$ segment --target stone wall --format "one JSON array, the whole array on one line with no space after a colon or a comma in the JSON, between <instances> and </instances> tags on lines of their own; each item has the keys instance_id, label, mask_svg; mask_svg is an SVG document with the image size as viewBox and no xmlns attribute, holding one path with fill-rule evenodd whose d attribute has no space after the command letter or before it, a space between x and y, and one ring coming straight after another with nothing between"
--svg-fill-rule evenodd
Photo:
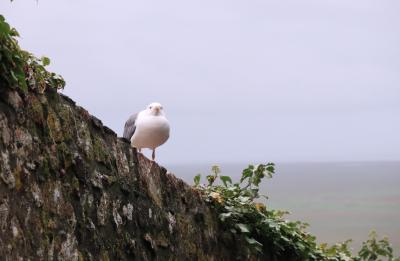
<instances>
[{"instance_id":1,"label":"stone wall","mask_svg":"<svg viewBox=\"0 0 400 261\"><path fill-rule=\"evenodd\" d=\"M131 148L128 142L121 138L69 98L49 89L43 94L31 91L25 93L0 85L0 252L1 260L228 260L261 259L261 257L250 256L245 244L223 229L219 223L215 212L201 198L198 192L155 163L148 160Z\"/></svg>"}]
</instances>

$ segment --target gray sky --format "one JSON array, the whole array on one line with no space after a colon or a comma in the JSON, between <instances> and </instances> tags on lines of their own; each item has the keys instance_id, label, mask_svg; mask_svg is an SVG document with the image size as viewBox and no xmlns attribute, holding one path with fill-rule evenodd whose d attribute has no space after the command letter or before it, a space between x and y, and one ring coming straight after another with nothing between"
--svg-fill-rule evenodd
<instances>
[{"instance_id":1,"label":"gray sky","mask_svg":"<svg viewBox=\"0 0 400 261\"><path fill-rule=\"evenodd\" d=\"M286 161L345 161L400 160L400 2L383 0L287 1L283 0L267 1L204 0L200 1L115 1L39 0L10 2L3 0L0 4L1 13L22 34L21 45L38 56L45 55L53 60L50 69L63 75L68 84L64 92L121 135L125 120L131 113L141 110L150 102L158 101L163 104L172 126L171 138L158 152L157 159L164 165L182 163Z\"/></svg>"}]
</instances>

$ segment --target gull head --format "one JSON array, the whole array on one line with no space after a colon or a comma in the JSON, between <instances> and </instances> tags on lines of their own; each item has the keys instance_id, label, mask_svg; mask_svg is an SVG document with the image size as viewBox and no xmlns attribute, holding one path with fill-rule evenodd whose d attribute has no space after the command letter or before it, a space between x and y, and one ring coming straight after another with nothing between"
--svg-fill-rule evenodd
<instances>
[{"instance_id":1,"label":"gull head","mask_svg":"<svg viewBox=\"0 0 400 261\"><path fill-rule=\"evenodd\" d=\"M160 115L164 115L163 108L163 107L160 103L156 102L152 102L154 103L149 104L146 110L147 110L148 114L156 116Z\"/></svg>"}]
</instances>

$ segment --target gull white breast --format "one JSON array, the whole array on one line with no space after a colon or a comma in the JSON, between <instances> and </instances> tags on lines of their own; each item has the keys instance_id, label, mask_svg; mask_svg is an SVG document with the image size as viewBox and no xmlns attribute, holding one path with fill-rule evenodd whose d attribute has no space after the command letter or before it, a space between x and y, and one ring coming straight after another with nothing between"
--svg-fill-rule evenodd
<instances>
[{"instance_id":1,"label":"gull white breast","mask_svg":"<svg viewBox=\"0 0 400 261\"><path fill-rule=\"evenodd\" d=\"M165 116L163 108L160 103L151 103L146 109L138 113L134 114L129 118L125 124L123 137L131 141L131 146L137 148L140 153L142 148L147 148L152 150L152 160L156 159L155 158L155 152L156 148L162 145L168 140L170 131L169 122Z\"/></svg>"}]
</instances>

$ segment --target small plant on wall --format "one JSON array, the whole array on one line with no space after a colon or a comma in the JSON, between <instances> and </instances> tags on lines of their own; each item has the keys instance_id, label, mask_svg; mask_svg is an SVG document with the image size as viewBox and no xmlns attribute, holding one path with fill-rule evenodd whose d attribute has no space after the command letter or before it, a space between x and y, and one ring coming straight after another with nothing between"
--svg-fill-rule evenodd
<instances>
[{"instance_id":1,"label":"small plant on wall","mask_svg":"<svg viewBox=\"0 0 400 261\"><path fill-rule=\"evenodd\" d=\"M259 186L264 178L272 178L275 172L275 166L273 163L250 165L243 170L239 182L234 183L231 177L222 175L219 166L213 166L211 170L212 174L206 176L206 184L201 184L201 174L194 177L194 187L200 191L205 201L209 202L218 212L220 221L230 232L242 237L253 251L261 253L267 251L279 261L290 253L300 260L352 260L357 261L366 260L370 261L377 260L400 261L400 259L393 256L393 250L386 238L378 240L375 232L371 233L369 239L365 242L357 255L353 255L349 249L350 240L330 246L326 244L317 244L315 237L306 231L308 224L298 221L290 221L284 218L286 211L269 209L262 203L256 201L261 197L267 197L259 194Z\"/></svg>"}]
</instances>

